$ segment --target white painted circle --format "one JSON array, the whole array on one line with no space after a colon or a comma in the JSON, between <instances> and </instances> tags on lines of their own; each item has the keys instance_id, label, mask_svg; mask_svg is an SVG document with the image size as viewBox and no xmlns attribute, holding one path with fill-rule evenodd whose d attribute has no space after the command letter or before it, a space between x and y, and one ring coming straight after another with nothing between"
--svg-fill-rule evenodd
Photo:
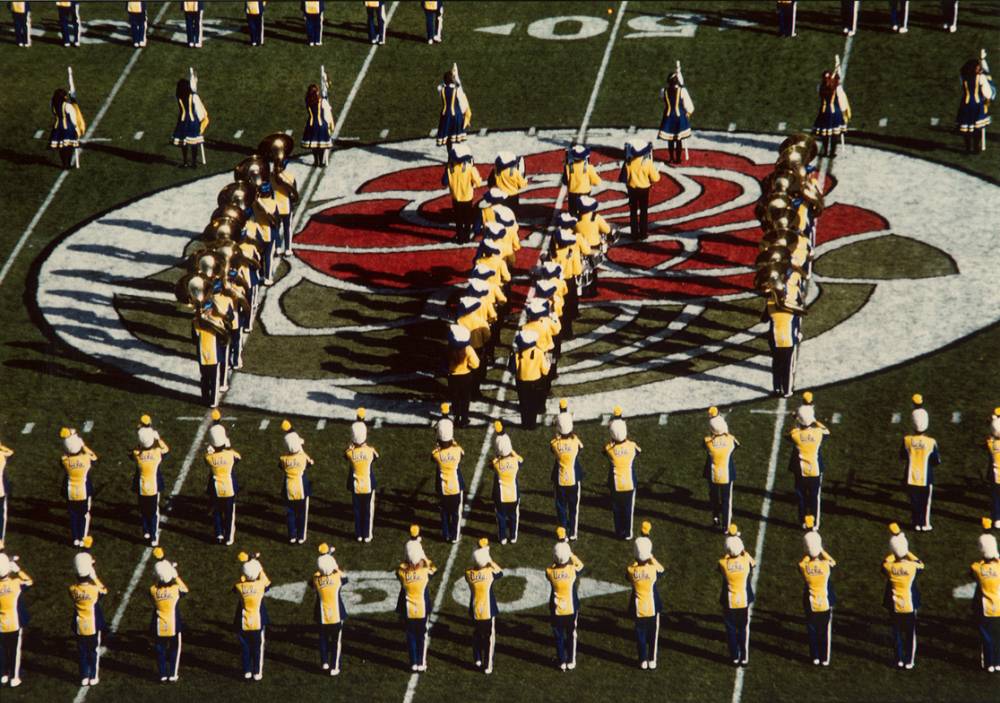
<instances>
[{"instance_id":1,"label":"white painted circle","mask_svg":"<svg viewBox=\"0 0 1000 703\"><path fill-rule=\"evenodd\" d=\"M527 34L535 39L565 41L586 39L598 36L607 31L609 23L602 18L587 16L561 16L536 20L527 27ZM557 33L556 28L567 24L576 24L579 28L574 32L567 32Z\"/></svg>"}]
</instances>

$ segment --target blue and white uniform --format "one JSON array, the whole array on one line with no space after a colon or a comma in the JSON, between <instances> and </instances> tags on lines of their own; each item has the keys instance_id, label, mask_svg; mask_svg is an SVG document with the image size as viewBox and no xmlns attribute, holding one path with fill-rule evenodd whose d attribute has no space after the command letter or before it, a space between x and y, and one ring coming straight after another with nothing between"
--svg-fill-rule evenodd
<instances>
[{"instance_id":1,"label":"blue and white uniform","mask_svg":"<svg viewBox=\"0 0 1000 703\"><path fill-rule=\"evenodd\" d=\"M661 90L660 94L664 102L664 110L658 135L660 139L675 141L687 139L692 134L690 126L690 116L694 111L694 104L686 87L682 85L675 85L671 80L671 84Z\"/></svg>"},{"instance_id":2,"label":"blue and white uniform","mask_svg":"<svg viewBox=\"0 0 1000 703\"><path fill-rule=\"evenodd\" d=\"M209 117L206 109L199 95L192 89L186 96L177 97L178 117L172 136L172 143L176 146L190 146L204 143L204 132L209 122Z\"/></svg>"},{"instance_id":3,"label":"blue and white uniform","mask_svg":"<svg viewBox=\"0 0 1000 703\"><path fill-rule=\"evenodd\" d=\"M436 138L438 146L449 145L461 142L466 139L466 130L471 120L471 109L465 93L460 83L449 74L448 79L440 84L437 89L441 99L441 110Z\"/></svg>"}]
</instances>

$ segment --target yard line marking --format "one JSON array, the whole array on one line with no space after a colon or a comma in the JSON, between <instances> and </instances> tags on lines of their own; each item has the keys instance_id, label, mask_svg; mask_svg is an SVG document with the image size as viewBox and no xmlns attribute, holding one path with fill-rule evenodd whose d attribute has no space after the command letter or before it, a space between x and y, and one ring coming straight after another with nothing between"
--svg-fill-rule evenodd
<instances>
[{"instance_id":1,"label":"yard line marking","mask_svg":"<svg viewBox=\"0 0 1000 703\"><path fill-rule=\"evenodd\" d=\"M34 139L41 139L44 133L44 129L38 129L34 134Z\"/></svg>"},{"instance_id":2,"label":"yard line marking","mask_svg":"<svg viewBox=\"0 0 1000 703\"><path fill-rule=\"evenodd\" d=\"M954 424L959 424L961 421L961 412L957 411L953 411L951 418L951 422Z\"/></svg>"},{"instance_id":3,"label":"yard line marking","mask_svg":"<svg viewBox=\"0 0 1000 703\"><path fill-rule=\"evenodd\" d=\"M888 122L888 118L884 117L883 117L879 119L878 124L879 127L886 127Z\"/></svg>"},{"instance_id":4,"label":"yard line marking","mask_svg":"<svg viewBox=\"0 0 1000 703\"><path fill-rule=\"evenodd\" d=\"M612 29L582 122L577 134L577 143L584 140L596 102L610 59L610 55L620 28L628 1L623 0L618 9L616 19ZM467 495L460 523L459 532L465 524L472 507L492 445L492 441L495 434L495 425L491 422L488 426ZM425 647L429 647L432 629L437 620L439 611L446 595L452 588L449 578L455 563L461 541L452 545L443 571L428 620L426 631L426 643ZM512 374L509 368L505 368L499 391L489 414L495 419L499 414L509 388ZM412 703L419 680L419 672L413 672L410 677L402 703ZM566 186L562 184L553 211L553 219L560 210L567 194ZM541 249L545 250L551 235L551 228L543 239ZM526 307L521 313L518 326L524 323L526 316ZM528 134L532 134L536 128L532 127Z\"/></svg>"},{"instance_id":5,"label":"yard line marking","mask_svg":"<svg viewBox=\"0 0 1000 703\"><path fill-rule=\"evenodd\" d=\"M269 419L265 418L260 421L258 429L262 431L267 429L270 423Z\"/></svg>"},{"instance_id":6,"label":"yard line marking","mask_svg":"<svg viewBox=\"0 0 1000 703\"><path fill-rule=\"evenodd\" d=\"M82 428L82 433L86 434L87 433L91 432L94 426L94 421L89 419L85 421L85 422Z\"/></svg>"},{"instance_id":7,"label":"yard line marking","mask_svg":"<svg viewBox=\"0 0 1000 703\"><path fill-rule=\"evenodd\" d=\"M933 126L938 126L940 122L939 118L937 117L931 117L930 120L930 125Z\"/></svg>"},{"instance_id":8,"label":"yard line marking","mask_svg":"<svg viewBox=\"0 0 1000 703\"><path fill-rule=\"evenodd\" d=\"M325 429L326 425L326 418L322 418L317 421L316 425L316 429L317 431Z\"/></svg>"},{"instance_id":9,"label":"yard line marking","mask_svg":"<svg viewBox=\"0 0 1000 703\"><path fill-rule=\"evenodd\" d=\"M69 170L63 170L58 177L40 206L8 256L0 272L0 285L1 287L15 260L52 202L70 172ZM108 109L136 63L143 47L134 48L132 55L83 136L93 135L106 114ZM164 4L152 22L158 23L169 6L169 2Z\"/></svg>"},{"instance_id":10,"label":"yard line marking","mask_svg":"<svg viewBox=\"0 0 1000 703\"><path fill-rule=\"evenodd\" d=\"M782 121L778 123L777 128L778 131L785 131L787 127L787 122Z\"/></svg>"},{"instance_id":11,"label":"yard line marking","mask_svg":"<svg viewBox=\"0 0 1000 703\"><path fill-rule=\"evenodd\" d=\"M134 136L133 134L133 139L137 141L141 140L144 135L144 132L140 130L140 131L135 132Z\"/></svg>"},{"instance_id":12,"label":"yard line marking","mask_svg":"<svg viewBox=\"0 0 1000 703\"><path fill-rule=\"evenodd\" d=\"M528 133L527 131L528 136L532 136L536 135L537 131L536 127L535 126L531 126L530 128L529 126Z\"/></svg>"},{"instance_id":13,"label":"yard line marking","mask_svg":"<svg viewBox=\"0 0 1000 703\"><path fill-rule=\"evenodd\" d=\"M786 414L790 414L786 411L778 412L780 411L774 410L758 409L754 408L749 411L752 414L766 414L771 415Z\"/></svg>"},{"instance_id":14,"label":"yard line marking","mask_svg":"<svg viewBox=\"0 0 1000 703\"><path fill-rule=\"evenodd\" d=\"M487 128L484 127L479 130L478 135L481 136L486 136L488 132Z\"/></svg>"},{"instance_id":15,"label":"yard line marking","mask_svg":"<svg viewBox=\"0 0 1000 703\"><path fill-rule=\"evenodd\" d=\"M233 134L233 138L236 139L240 139L244 133L244 129L239 129Z\"/></svg>"},{"instance_id":16,"label":"yard line marking","mask_svg":"<svg viewBox=\"0 0 1000 703\"><path fill-rule=\"evenodd\" d=\"M27 422L24 426L21 432L22 435L26 435L31 433L35 425L35 422Z\"/></svg>"},{"instance_id":17,"label":"yard line marking","mask_svg":"<svg viewBox=\"0 0 1000 703\"><path fill-rule=\"evenodd\" d=\"M842 414L838 412L832 413L831 422L833 424L840 424L842 419Z\"/></svg>"},{"instance_id":18,"label":"yard line marking","mask_svg":"<svg viewBox=\"0 0 1000 703\"><path fill-rule=\"evenodd\" d=\"M728 124L727 131L730 132L734 132L736 129L736 123L732 122Z\"/></svg>"},{"instance_id":19,"label":"yard line marking","mask_svg":"<svg viewBox=\"0 0 1000 703\"><path fill-rule=\"evenodd\" d=\"M210 412L206 412L203 417L177 477L171 489L165 509L161 513L160 524L165 526L169 517L170 503L175 496L179 494L188 473L197 455L198 450L212 421ZM152 554L152 547L146 547L132 575L110 624L110 635L114 635L117 631L124 616L125 611L140 581ZM81 686L74 699L73 703L82 703L91 689L89 686ZM107 646L101 646L102 653L107 652Z\"/></svg>"},{"instance_id":20,"label":"yard line marking","mask_svg":"<svg viewBox=\"0 0 1000 703\"><path fill-rule=\"evenodd\" d=\"M665 413L659 415L658 423L660 426L664 426L668 424L669 415Z\"/></svg>"},{"instance_id":21,"label":"yard line marking","mask_svg":"<svg viewBox=\"0 0 1000 703\"><path fill-rule=\"evenodd\" d=\"M388 128L381 130L380 137L381 139L385 139L388 137L389 133L390 130Z\"/></svg>"},{"instance_id":22,"label":"yard line marking","mask_svg":"<svg viewBox=\"0 0 1000 703\"><path fill-rule=\"evenodd\" d=\"M891 420L891 424L899 424L901 421L901 413L895 411L892 415Z\"/></svg>"}]
</instances>

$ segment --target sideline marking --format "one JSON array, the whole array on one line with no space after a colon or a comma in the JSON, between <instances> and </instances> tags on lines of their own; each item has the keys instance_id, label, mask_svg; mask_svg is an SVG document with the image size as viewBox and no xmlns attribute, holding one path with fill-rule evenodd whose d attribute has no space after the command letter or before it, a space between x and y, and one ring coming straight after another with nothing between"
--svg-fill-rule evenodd
<instances>
[{"instance_id":1,"label":"sideline marking","mask_svg":"<svg viewBox=\"0 0 1000 703\"><path fill-rule=\"evenodd\" d=\"M659 415L658 423L660 426L664 426L668 424L669 415L665 413Z\"/></svg>"},{"instance_id":2,"label":"sideline marking","mask_svg":"<svg viewBox=\"0 0 1000 703\"><path fill-rule=\"evenodd\" d=\"M879 119L878 124L879 127L886 127L888 123L888 118L884 117L883 117Z\"/></svg>"},{"instance_id":3,"label":"sideline marking","mask_svg":"<svg viewBox=\"0 0 1000 703\"><path fill-rule=\"evenodd\" d=\"M239 129L233 134L233 138L238 139L240 139L244 133L244 129Z\"/></svg>"},{"instance_id":4,"label":"sideline marking","mask_svg":"<svg viewBox=\"0 0 1000 703\"><path fill-rule=\"evenodd\" d=\"M388 128L381 130L380 137L381 139L385 139L388 137L389 133L390 130Z\"/></svg>"},{"instance_id":5,"label":"sideline marking","mask_svg":"<svg viewBox=\"0 0 1000 703\"><path fill-rule=\"evenodd\" d=\"M777 129L779 131L785 131L787 127L787 122L778 122Z\"/></svg>"},{"instance_id":6,"label":"sideline marking","mask_svg":"<svg viewBox=\"0 0 1000 703\"><path fill-rule=\"evenodd\" d=\"M0 272L0 285L1 287L15 260L52 202L71 170L63 170L58 177L40 206L8 256ZM144 47L134 48L132 55L83 136L93 135L106 114L108 109L136 63ZM167 2L163 4L159 12L154 19L152 24L158 23L171 3Z\"/></svg>"},{"instance_id":7,"label":"sideline marking","mask_svg":"<svg viewBox=\"0 0 1000 703\"><path fill-rule=\"evenodd\" d=\"M901 413L895 411L892 415L891 420L891 424L899 424L901 421Z\"/></svg>"},{"instance_id":8,"label":"sideline marking","mask_svg":"<svg viewBox=\"0 0 1000 703\"><path fill-rule=\"evenodd\" d=\"M930 125L933 126L938 126L940 122L939 118L937 117L931 117L930 120Z\"/></svg>"},{"instance_id":9,"label":"sideline marking","mask_svg":"<svg viewBox=\"0 0 1000 703\"><path fill-rule=\"evenodd\" d=\"M610 59L610 55L620 28L628 0L623 0L619 5L615 22L610 34L580 128L576 135L576 142L583 142ZM466 522L476 496L486 462L489 456L495 431L495 423L489 422L471 482L468 489L459 525L459 535ZM454 587L448 580L455 563L461 542L460 538L450 549L429 616L426 631L427 649L430 645L431 632L446 594ZM491 408L490 416L496 420L509 388L512 374L508 366L504 372L497 397ZM420 672L413 672L410 677L402 703L412 703L419 680ZM553 219L561 209L567 193L566 185L562 185L553 209ZM546 248L551 235L551 227L546 233L541 246L542 250ZM526 307L520 314L519 326L524 323L526 316ZM532 126L529 135L536 130Z\"/></svg>"},{"instance_id":10,"label":"sideline marking","mask_svg":"<svg viewBox=\"0 0 1000 703\"><path fill-rule=\"evenodd\" d=\"M21 432L22 435L26 435L31 433L35 425L35 422L27 422L24 426Z\"/></svg>"},{"instance_id":11,"label":"sideline marking","mask_svg":"<svg viewBox=\"0 0 1000 703\"><path fill-rule=\"evenodd\" d=\"M736 123L732 122L730 122L727 128L728 133L729 132L735 132L736 128Z\"/></svg>"},{"instance_id":12,"label":"sideline marking","mask_svg":"<svg viewBox=\"0 0 1000 703\"><path fill-rule=\"evenodd\" d=\"M322 418L317 421L316 426L316 430L321 430L325 429L327 422L325 418Z\"/></svg>"},{"instance_id":13,"label":"sideline marking","mask_svg":"<svg viewBox=\"0 0 1000 703\"><path fill-rule=\"evenodd\" d=\"M959 424L961 421L961 412L957 411L953 411L951 418L951 422L954 424Z\"/></svg>"}]
</instances>

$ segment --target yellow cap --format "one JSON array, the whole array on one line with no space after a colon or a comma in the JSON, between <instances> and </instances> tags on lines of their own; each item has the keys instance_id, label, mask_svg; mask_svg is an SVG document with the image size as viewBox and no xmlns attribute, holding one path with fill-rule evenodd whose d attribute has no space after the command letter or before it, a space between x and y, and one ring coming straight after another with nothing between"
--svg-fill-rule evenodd
<instances>
[{"instance_id":1,"label":"yellow cap","mask_svg":"<svg viewBox=\"0 0 1000 703\"><path fill-rule=\"evenodd\" d=\"M565 398L560 398L559 402L559 406L560 410L564 411L567 410L568 406L568 400Z\"/></svg>"},{"instance_id":2,"label":"yellow cap","mask_svg":"<svg viewBox=\"0 0 1000 703\"><path fill-rule=\"evenodd\" d=\"M996 407L995 406L993 413L996 416L1000 416L1000 406Z\"/></svg>"},{"instance_id":3,"label":"yellow cap","mask_svg":"<svg viewBox=\"0 0 1000 703\"><path fill-rule=\"evenodd\" d=\"M450 415L451 406L449 402L442 402L440 406L440 410L443 415Z\"/></svg>"},{"instance_id":4,"label":"yellow cap","mask_svg":"<svg viewBox=\"0 0 1000 703\"><path fill-rule=\"evenodd\" d=\"M988 517L981 518L981 523L984 530L988 530L992 529L993 525L993 521Z\"/></svg>"},{"instance_id":5,"label":"yellow cap","mask_svg":"<svg viewBox=\"0 0 1000 703\"><path fill-rule=\"evenodd\" d=\"M803 401L807 404L813 403L813 399L814 397L812 391L805 391L803 394Z\"/></svg>"},{"instance_id":6,"label":"yellow cap","mask_svg":"<svg viewBox=\"0 0 1000 703\"><path fill-rule=\"evenodd\" d=\"M83 548L88 549L92 547L93 543L93 536L87 535L81 540L81 544Z\"/></svg>"},{"instance_id":7,"label":"yellow cap","mask_svg":"<svg viewBox=\"0 0 1000 703\"><path fill-rule=\"evenodd\" d=\"M483 537L478 540L478 544L480 548L488 547L489 543L489 542L488 538L484 537Z\"/></svg>"},{"instance_id":8,"label":"yellow cap","mask_svg":"<svg viewBox=\"0 0 1000 703\"><path fill-rule=\"evenodd\" d=\"M71 436L72 432L70 428L64 427L60 429L59 435L61 439L65 439Z\"/></svg>"},{"instance_id":9,"label":"yellow cap","mask_svg":"<svg viewBox=\"0 0 1000 703\"><path fill-rule=\"evenodd\" d=\"M245 552L241 551L238 555L238 561L242 563L249 561L249 555Z\"/></svg>"},{"instance_id":10,"label":"yellow cap","mask_svg":"<svg viewBox=\"0 0 1000 703\"><path fill-rule=\"evenodd\" d=\"M718 408L715 406L713 406L708 409L708 416L711 418L718 416L719 412Z\"/></svg>"},{"instance_id":11,"label":"yellow cap","mask_svg":"<svg viewBox=\"0 0 1000 703\"><path fill-rule=\"evenodd\" d=\"M155 547L152 553L155 559L163 559L165 555L164 550L160 547Z\"/></svg>"},{"instance_id":12,"label":"yellow cap","mask_svg":"<svg viewBox=\"0 0 1000 703\"><path fill-rule=\"evenodd\" d=\"M559 540L565 540L567 535L565 527L559 526L556 529L556 535Z\"/></svg>"},{"instance_id":13,"label":"yellow cap","mask_svg":"<svg viewBox=\"0 0 1000 703\"><path fill-rule=\"evenodd\" d=\"M804 521L807 528L811 529L815 527L815 517L812 515L806 515Z\"/></svg>"},{"instance_id":14,"label":"yellow cap","mask_svg":"<svg viewBox=\"0 0 1000 703\"><path fill-rule=\"evenodd\" d=\"M140 418L140 425L148 426L152 424L151 416L147 414L143 414Z\"/></svg>"},{"instance_id":15,"label":"yellow cap","mask_svg":"<svg viewBox=\"0 0 1000 703\"><path fill-rule=\"evenodd\" d=\"M616 405L613 409L613 415L616 417L621 417L623 412L622 408L621 407Z\"/></svg>"},{"instance_id":16,"label":"yellow cap","mask_svg":"<svg viewBox=\"0 0 1000 703\"><path fill-rule=\"evenodd\" d=\"M738 526L734 523L730 523L728 530L728 534L734 536L739 534Z\"/></svg>"},{"instance_id":17,"label":"yellow cap","mask_svg":"<svg viewBox=\"0 0 1000 703\"><path fill-rule=\"evenodd\" d=\"M281 423L281 430L285 432L289 432L292 428L292 424L285 418Z\"/></svg>"},{"instance_id":18,"label":"yellow cap","mask_svg":"<svg viewBox=\"0 0 1000 703\"><path fill-rule=\"evenodd\" d=\"M640 528L641 534L648 537L650 535L652 527L651 523L648 521L643 521Z\"/></svg>"},{"instance_id":19,"label":"yellow cap","mask_svg":"<svg viewBox=\"0 0 1000 703\"><path fill-rule=\"evenodd\" d=\"M494 421L494 429L497 434L503 434L504 430L503 423L499 420Z\"/></svg>"},{"instance_id":20,"label":"yellow cap","mask_svg":"<svg viewBox=\"0 0 1000 703\"><path fill-rule=\"evenodd\" d=\"M318 548L319 553L321 554L325 554L329 553L330 549L328 544L326 543L321 543Z\"/></svg>"},{"instance_id":21,"label":"yellow cap","mask_svg":"<svg viewBox=\"0 0 1000 703\"><path fill-rule=\"evenodd\" d=\"M901 533L901 529L897 523L894 522L889 524L888 528L891 534L896 535Z\"/></svg>"},{"instance_id":22,"label":"yellow cap","mask_svg":"<svg viewBox=\"0 0 1000 703\"><path fill-rule=\"evenodd\" d=\"M420 529L419 525L412 524L409 529L409 533L412 538L418 537L420 533Z\"/></svg>"},{"instance_id":23,"label":"yellow cap","mask_svg":"<svg viewBox=\"0 0 1000 703\"><path fill-rule=\"evenodd\" d=\"M359 407L356 412L357 421L358 420L364 421L366 415L366 411L364 407Z\"/></svg>"},{"instance_id":24,"label":"yellow cap","mask_svg":"<svg viewBox=\"0 0 1000 703\"><path fill-rule=\"evenodd\" d=\"M921 394L917 393L912 396L912 401L914 405L920 407L923 403L923 398Z\"/></svg>"},{"instance_id":25,"label":"yellow cap","mask_svg":"<svg viewBox=\"0 0 1000 703\"><path fill-rule=\"evenodd\" d=\"M221 412L217 409L213 409L211 412L211 419L216 422L220 421L222 416L221 417Z\"/></svg>"}]
</instances>

